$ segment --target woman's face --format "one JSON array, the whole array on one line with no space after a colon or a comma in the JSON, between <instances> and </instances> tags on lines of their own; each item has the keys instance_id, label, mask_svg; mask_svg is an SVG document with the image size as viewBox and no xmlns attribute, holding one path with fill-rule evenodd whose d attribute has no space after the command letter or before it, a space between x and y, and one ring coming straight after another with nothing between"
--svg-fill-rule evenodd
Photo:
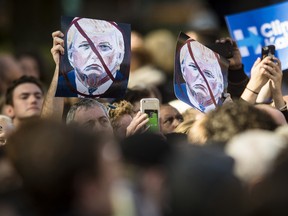
<instances>
[{"instance_id":1,"label":"woman's face","mask_svg":"<svg viewBox=\"0 0 288 216\"><path fill-rule=\"evenodd\" d=\"M193 49L193 42L191 45L193 52L202 52L202 56L198 54L195 55L195 59L201 71L199 71L194 61L188 51L186 56L183 60L181 64L182 64L182 70L183 78L185 79L187 87L187 91L198 101L200 105L206 107L213 104L213 102L209 91L208 84L216 100L220 97L223 90L222 87L223 86L221 78L222 74L221 69L215 56L214 62L210 59L206 61L206 59L202 50Z\"/></svg>"}]
</instances>

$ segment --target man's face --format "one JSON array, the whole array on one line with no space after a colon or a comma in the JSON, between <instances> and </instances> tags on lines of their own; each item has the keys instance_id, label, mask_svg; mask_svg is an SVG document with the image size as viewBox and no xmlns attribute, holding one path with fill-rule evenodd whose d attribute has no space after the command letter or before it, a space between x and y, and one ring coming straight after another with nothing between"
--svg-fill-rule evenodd
<instances>
[{"instance_id":1,"label":"man's face","mask_svg":"<svg viewBox=\"0 0 288 216\"><path fill-rule=\"evenodd\" d=\"M22 119L35 116L39 116L41 112L43 101L43 94L41 90L36 84L30 83L25 83L17 86L14 90L12 98L13 102L13 104L11 107L11 117L14 118L18 119Z\"/></svg>"},{"instance_id":2,"label":"man's face","mask_svg":"<svg viewBox=\"0 0 288 216\"><path fill-rule=\"evenodd\" d=\"M202 72L203 76L201 74L198 70L196 65L195 63L189 54L188 54L184 60L182 64L183 64L182 70L184 78L188 87L187 89L190 93L199 103L205 107L213 104L209 91L209 89L203 77L204 76L205 76L206 79L216 99L220 97L222 92L222 88L218 86L220 81L222 81L217 78L218 74L216 73L221 73L214 70L209 64L199 61L197 63L200 68ZM213 66L216 67L216 65Z\"/></svg>"},{"instance_id":3,"label":"man's face","mask_svg":"<svg viewBox=\"0 0 288 216\"><path fill-rule=\"evenodd\" d=\"M97 87L102 83L99 83L107 74L102 63L101 62L94 51L92 49L90 43L77 31L73 45L74 49L72 53L71 63L76 71L77 73L81 73L87 75L87 83L89 87ZM83 29L86 33L93 43L95 47L101 56L107 67L114 76L115 76L117 69L119 65L119 58L120 54L117 47L117 43L116 36L115 32L108 32L107 34L103 34L91 33L92 30L90 30L91 26L82 26Z\"/></svg>"},{"instance_id":4,"label":"man's face","mask_svg":"<svg viewBox=\"0 0 288 216\"><path fill-rule=\"evenodd\" d=\"M181 114L173 107L169 106L162 106L160 112L160 125L161 131L163 134L172 133L181 122L183 122L183 118Z\"/></svg>"},{"instance_id":5,"label":"man's face","mask_svg":"<svg viewBox=\"0 0 288 216\"><path fill-rule=\"evenodd\" d=\"M76 110L74 118L74 122L78 123L81 127L86 128L93 131L103 133L101 132L107 133L112 135L113 134L113 130L109 119L105 114L104 110L100 107L95 105L94 107L88 108L80 107Z\"/></svg>"}]
</instances>

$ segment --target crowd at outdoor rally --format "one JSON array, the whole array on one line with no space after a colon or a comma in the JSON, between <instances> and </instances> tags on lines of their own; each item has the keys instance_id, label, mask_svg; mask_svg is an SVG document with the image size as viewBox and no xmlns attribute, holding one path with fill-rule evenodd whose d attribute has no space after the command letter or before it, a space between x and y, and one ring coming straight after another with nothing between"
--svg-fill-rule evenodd
<instances>
[{"instance_id":1,"label":"crowd at outdoor rally","mask_svg":"<svg viewBox=\"0 0 288 216\"><path fill-rule=\"evenodd\" d=\"M196 105L191 106L175 97L174 62L177 37L167 29L155 30L143 35L131 29L131 53L124 30L115 23L74 18L67 32L55 29L51 39L51 58L55 64L55 71L50 71L53 76L49 82L45 82L40 56L29 53L0 53L0 215L7 216L81 216L238 216L288 215L288 111L287 107L288 97L280 59L272 54L255 60L248 77L237 43L227 35L219 37L209 43L230 44L234 52L227 60L227 77L223 79L218 61L220 56L205 48L205 55L210 52L211 58L200 57L197 61L198 51L192 47L200 45L189 39L179 55L182 80L177 91L187 90L186 96L188 101L194 98ZM156 98L160 101L159 118L159 131L151 132L148 125L149 116L140 110L140 100L144 98ZM209 42L194 31L184 32L191 38L204 44ZM215 67L210 64L214 59L220 72L219 78L213 72ZM130 66L123 66L123 62L130 62ZM63 64L64 56L69 67ZM63 75L64 68L68 68L67 74ZM65 97L65 91L72 94ZM129 73L129 79L124 82Z\"/></svg>"}]
</instances>

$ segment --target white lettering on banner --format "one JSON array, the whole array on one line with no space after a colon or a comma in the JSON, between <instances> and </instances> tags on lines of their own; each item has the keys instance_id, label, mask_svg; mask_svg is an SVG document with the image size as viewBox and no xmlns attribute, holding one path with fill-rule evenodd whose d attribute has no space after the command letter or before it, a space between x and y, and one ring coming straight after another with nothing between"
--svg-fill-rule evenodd
<instances>
[{"instance_id":1,"label":"white lettering on banner","mask_svg":"<svg viewBox=\"0 0 288 216\"><path fill-rule=\"evenodd\" d=\"M261 34L266 37L271 37L273 34L273 32L270 24L268 23L264 23L261 27Z\"/></svg>"},{"instance_id":2,"label":"white lettering on banner","mask_svg":"<svg viewBox=\"0 0 288 216\"><path fill-rule=\"evenodd\" d=\"M269 38L273 36L286 35L288 35L288 21L285 21L281 22L278 20L274 20L269 23L265 23L261 26L260 31L263 36Z\"/></svg>"},{"instance_id":3,"label":"white lettering on banner","mask_svg":"<svg viewBox=\"0 0 288 216\"><path fill-rule=\"evenodd\" d=\"M260 35L258 35L258 31L256 26L250 26L247 28L248 32L247 36L245 38L241 29L235 29L233 32L235 38L238 43L239 49L242 57L246 57L250 56L249 49L248 51L248 46L250 46L254 48L254 52L256 55L261 53L261 40L263 41L264 39L264 46L274 44L277 50L288 48L288 20L281 22L277 19L267 23L263 23L260 27ZM259 40L260 37L260 41Z\"/></svg>"},{"instance_id":4,"label":"white lettering on banner","mask_svg":"<svg viewBox=\"0 0 288 216\"><path fill-rule=\"evenodd\" d=\"M264 39L265 46L266 45L274 44L277 50L287 48L288 46L288 35L284 35L283 37L277 37L279 38L273 37L272 37Z\"/></svg>"}]
</instances>

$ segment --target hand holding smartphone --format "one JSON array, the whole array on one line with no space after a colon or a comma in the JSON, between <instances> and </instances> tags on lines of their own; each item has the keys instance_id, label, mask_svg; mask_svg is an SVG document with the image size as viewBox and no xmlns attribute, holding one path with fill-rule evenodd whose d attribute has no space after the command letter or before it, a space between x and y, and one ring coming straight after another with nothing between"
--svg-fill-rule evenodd
<instances>
[{"instance_id":1,"label":"hand holding smartphone","mask_svg":"<svg viewBox=\"0 0 288 216\"><path fill-rule=\"evenodd\" d=\"M206 46L209 48L213 51L217 53L227 59L232 58L233 56L233 45L228 41L224 42L226 43L216 43Z\"/></svg>"},{"instance_id":2,"label":"hand holding smartphone","mask_svg":"<svg viewBox=\"0 0 288 216\"><path fill-rule=\"evenodd\" d=\"M159 124L159 115L160 109L159 100L156 98L144 98L140 100L140 111L147 114L149 119L148 124L147 122L148 131L153 132L158 132L160 131Z\"/></svg>"},{"instance_id":3,"label":"hand holding smartphone","mask_svg":"<svg viewBox=\"0 0 288 216\"><path fill-rule=\"evenodd\" d=\"M275 55L275 46L273 45L270 45L262 47L261 58L262 61L265 57L269 56L274 57Z\"/></svg>"}]
</instances>

